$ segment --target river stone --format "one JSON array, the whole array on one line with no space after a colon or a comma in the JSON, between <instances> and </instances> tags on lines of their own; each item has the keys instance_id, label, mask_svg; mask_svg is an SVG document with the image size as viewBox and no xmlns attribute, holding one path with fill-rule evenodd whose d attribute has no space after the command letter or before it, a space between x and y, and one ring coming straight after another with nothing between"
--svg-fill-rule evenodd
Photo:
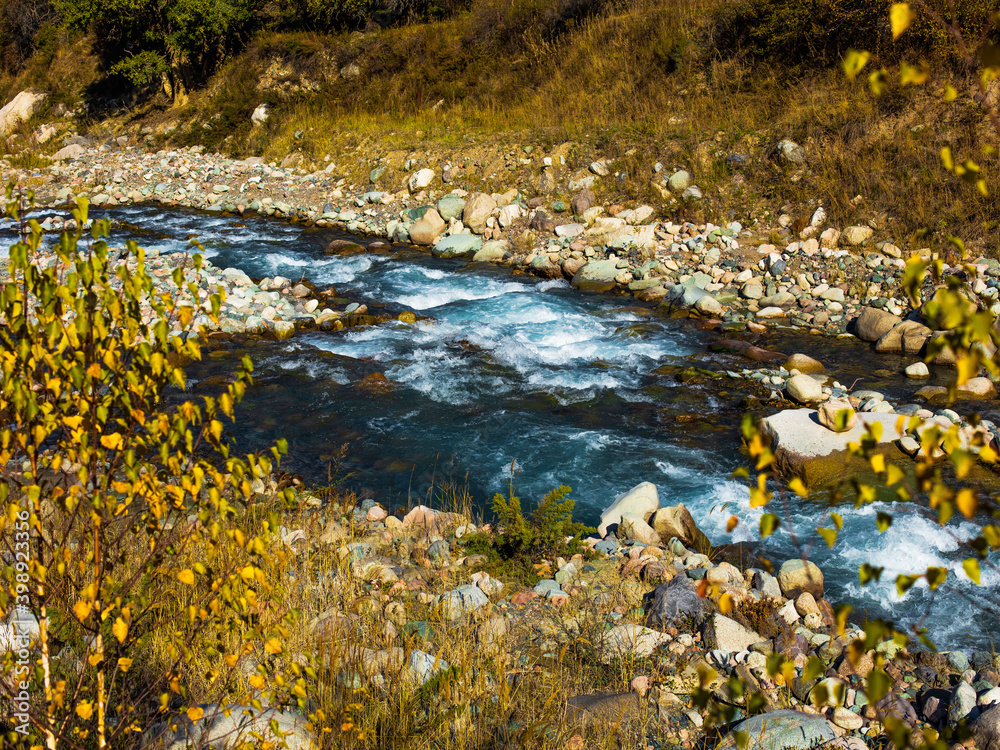
<instances>
[{"instance_id":1,"label":"river stone","mask_svg":"<svg viewBox=\"0 0 1000 750\"><path fill-rule=\"evenodd\" d=\"M919 361L921 362L916 362L906 367L904 372L907 377L916 379L930 377L929 369L925 362Z\"/></svg>"},{"instance_id":2,"label":"river stone","mask_svg":"<svg viewBox=\"0 0 1000 750\"><path fill-rule=\"evenodd\" d=\"M657 509L650 519L650 524L664 543L673 537L677 538L684 546L698 553L707 555L711 553L711 544L707 537L698 527L689 510L683 503Z\"/></svg>"},{"instance_id":3,"label":"river stone","mask_svg":"<svg viewBox=\"0 0 1000 750\"><path fill-rule=\"evenodd\" d=\"M676 576L670 581L660 584L652 591L645 595L644 608L646 624L664 630L669 627L677 627L690 620L693 625L700 625L706 610L706 601L698 596L696 585L687 576Z\"/></svg>"},{"instance_id":4,"label":"river stone","mask_svg":"<svg viewBox=\"0 0 1000 750\"><path fill-rule=\"evenodd\" d=\"M977 698L975 689L962 679L954 690L948 710L948 720L951 725L963 720L973 720L978 717Z\"/></svg>"},{"instance_id":5,"label":"river stone","mask_svg":"<svg viewBox=\"0 0 1000 750\"><path fill-rule=\"evenodd\" d=\"M785 383L785 388L789 396L797 402L807 404L820 402L824 400L825 396L822 390L821 384L809 375L799 374L791 377Z\"/></svg>"},{"instance_id":6,"label":"river stone","mask_svg":"<svg viewBox=\"0 0 1000 750\"><path fill-rule=\"evenodd\" d=\"M958 386L958 392L966 397L987 398L996 394L996 389L992 382L986 377L975 377L968 380L965 384Z\"/></svg>"},{"instance_id":7,"label":"river stone","mask_svg":"<svg viewBox=\"0 0 1000 750\"><path fill-rule=\"evenodd\" d=\"M804 374L823 371L825 369L822 363L806 355L799 353L794 353L783 364L786 370L790 371L794 369Z\"/></svg>"},{"instance_id":8,"label":"river stone","mask_svg":"<svg viewBox=\"0 0 1000 750\"><path fill-rule=\"evenodd\" d=\"M52 157L55 161L68 160L74 160L79 158L85 154L86 148L79 144L69 144L56 152Z\"/></svg>"},{"instance_id":9,"label":"river stone","mask_svg":"<svg viewBox=\"0 0 1000 750\"><path fill-rule=\"evenodd\" d=\"M566 717L571 723L585 727L596 724L617 727L626 725L642 718L644 710L642 701L636 692L627 693L600 693L570 697L567 701Z\"/></svg>"},{"instance_id":10,"label":"river stone","mask_svg":"<svg viewBox=\"0 0 1000 750\"><path fill-rule=\"evenodd\" d=\"M497 208L497 204L490 195L479 192L469 194L466 200L463 212L463 224L477 234L484 234L486 227L486 223L493 211Z\"/></svg>"},{"instance_id":11,"label":"river stone","mask_svg":"<svg viewBox=\"0 0 1000 750\"><path fill-rule=\"evenodd\" d=\"M717 750L733 750L738 747L737 734L745 738L747 743L744 750L805 750L836 739L835 731L828 721L822 717L783 709L753 716L739 723L729 735L717 746Z\"/></svg>"},{"instance_id":12,"label":"river stone","mask_svg":"<svg viewBox=\"0 0 1000 750\"><path fill-rule=\"evenodd\" d=\"M602 659L606 663L616 658L629 660L648 657L662 644L668 643L672 638L662 632L634 624L623 624L606 631L601 638L599 648Z\"/></svg>"},{"instance_id":13,"label":"river stone","mask_svg":"<svg viewBox=\"0 0 1000 750\"><path fill-rule=\"evenodd\" d=\"M624 513L629 513L644 519L649 518L659 507L659 500L656 486L649 482L643 482L620 495L601 513L601 522L598 528L599 536L604 537L608 535L609 527L620 523Z\"/></svg>"},{"instance_id":14,"label":"river stone","mask_svg":"<svg viewBox=\"0 0 1000 750\"><path fill-rule=\"evenodd\" d=\"M975 747L979 750L1000 750L1000 706L994 706L986 710L970 724L975 740Z\"/></svg>"},{"instance_id":15,"label":"river stone","mask_svg":"<svg viewBox=\"0 0 1000 750\"><path fill-rule=\"evenodd\" d=\"M143 736L143 745L168 750L185 750L192 747L202 747L233 748L261 741L278 744L281 740L272 729L272 723L284 737L282 746L292 750L308 750L316 746L315 740L307 726L308 720L297 713L269 708L258 711L248 706L221 706L217 704L201 704L202 717L193 722L186 714L169 721L156 724Z\"/></svg>"},{"instance_id":16,"label":"river stone","mask_svg":"<svg viewBox=\"0 0 1000 750\"><path fill-rule=\"evenodd\" d=\"M424 168L411 175L408 181L408 188L411 193L415 193L424 188L428 187L433 180L435 175L434 171L428 168Z\"/></svg>"},{"instance_id":17,"label":"river stone","mask_svg":"<svg viewBox=\"0 0 1000 750\"><path fill-rule=\"evenodd\" d=\"M713 317L721 317L724 313L724 309L717 299L710 294L706 293L695 302L695 309L701 314Z\"/></svg>"},{"instance_id":18,"label":"river stone","mask_svg":"<svg viewBox=\"0 0 1000 750\"><path fill-rule=\"evenodd\" d=\"M750 278L743 286L740 291L741 296L747 299L758 300L762 298L764 294L764 287L762 281L757 278Z\"/></svg>"},{"instance_id":19,"label":"river stone","mask_svg":"<svg viewBox=\"0 0 1000 750\"><path fill-rule=\"evenodd\" d=\"M481 249L474 254L473 261L480 262L496 262L501 260L510 249L509 243L505 240L491 240L484 243Z\"/></svg>"},{"instance_id":20,"label":"river stone","mask_svg":"<svg viewBox=\"0 0 1000 750\"><path fill-rule=\"evenodd\" d=\"M875 344L875 350L884 353L896 353L917 354L921 352L932 332L930 328L916 321L908 320L900 323L885 333Z\"/></svg>"},{"instance_id":21,"label":"river stone","mask_svg":"<svg viewBox=\"0 0 1000 750\"><path fill-rule=\"evenodd\" d=\"M447 222L453 219L461 219L467 202L458 195L449 194L442 197L436 205L437 210L443 220Z\"/></svg>"},{"instance_id":22,"label":"river stone","mask_svg":"<svg viewBox=\"0 0 1000 750\"><path fill-rule=\"evenodd\" d=\"M872 307L865 307L860 314L854 321L854 330L857 337L869 342L876 342L901 322L901 318L888 312Z\"/></svg>"},{"instance_id":23,"label":"river stone","mask_svg":"<svg viewBox=\"0 0 1000 750\"><path fill-rule=\"evenodd\" d=\"M413 224L409 231L411 242L416 245L429 246L434 244L438 237L444 233L447 228L447 225L435 209L431 208L424 213L423 217Z\"/></svg>"},{"instance_id":24,"label":"river stone","mask_svg":"<svg viewBox=\"0 0 1000 750\"><path fill-rule=\"evenodd\" d=\"M439 604L440 611L444 617L450 620L455 620L466 614L470 614L476 610L489 604L488 596L479 586L469 584L462 586L447 592L441 596Z\"/></svg>"},{"instance_id":25,"label":"river stone","mask_svg":"<svg viewBox=\"0 0 1000 750\"><path fill-rule=\"evenodd\" d=\"M685 170L678 170L671 175L667 181L668 186L673 193L681 193L690 186L691 174Z\"/></svg>"},{"instance_id":26,"label":"river stone","mask_svg":"<svg viewBox=\"0 0 1000 750\"><path fill-rule=\"evenodd\" d=\"M618 526L616 533L618 537L638 542L650 546L658 546L661 542L659 535L645 521L642 517L632 513L624 512Z\"/></svg>"},{"instance_id":27,"label":"river stone","mask_svg":"<svg viewBox=\"0 0 1000 750\"><path fill-rule=\"evenodd\" d=\"M617 260L602 260L600 261L589 261L579 269L572 279L572 286L582 291L601 293L612 290L615 286L615 278L620 272L617 268Z\"/></svg>"},{"instance_id":28,"label":"river stone","mask_svg":"<svg viewBox=\"0 0 1000 750\"><path fill-rule=\"evenodd\" d=\"M895 429L898 415L872 412L858 414L856 427L838 434L821 425L817 411L810 409L788 409L761 420L760 427L765 436L771 438L771 448L775 456L776 467L781 474L802 476L810 484L838 478L850 469L847 453L849 442L859 442L866 433L865 426L876 421L882 424L881 444L894 443L902 435Z\"/></svg>"},{"instance_id":29,"label":"river stone","mask_svg":"<svg viewBox=\"0 0 1000 750\"><path fill-rule=\"evenodd\" d=\"M483 238L470 234L460 233L440 239L433 247L432 254L436 257L452 258L473 255L483 247Z\"/></svg>"},{"instance_id":30,"label":"river stone","mask_svg":"<svg viewBox=\"0 0 1000 750\"><path fill-rule=\"evenodd\" d=\"M715 649L731 653L737 653L749 650L750 646L766 639L760 634L721 614L716 614L709 625L706 633L707 643Z\"/></svg>"},{"instance_id":31,"label":"river stone","mask_svg":"<svg viewBox=\"0 0 1000 750\"><path fill-rule=\"evenodd\" d=\"M790 599L798 598L801 594L808 592L817 600L822 599L824 592L823 574L819 567L810 561L805 561L798 558L794 558L783 563L777 575L778 582L783 596Z\"/></svg>"},{"instance_id":32,"label":"river stone","mask_svg":"<svg viewBox=\"0 0 1000 750\"><path fill-rule=\"evenodd\" d=\"M825 402L819 406L817 411L820 424L830 430L837 432L841 432L854 429L857 424L857 417L855 411L848 400L842 399L832 399ZM847 411L848 415L844 423L842 428L838 427L838 414L842 411Z\"/></svg>"},{"instance_id":33,"label":"river stone","mask_svg":"<svg viewBox=\"0 0 1000 750\"><path fill-rule=\"evenodd\" d=\"M871 239L874 233L870 227L866 226L855 225L845 228L841 234L841 241L852 246L859 246Z\"/></svg>"}]
</instances>

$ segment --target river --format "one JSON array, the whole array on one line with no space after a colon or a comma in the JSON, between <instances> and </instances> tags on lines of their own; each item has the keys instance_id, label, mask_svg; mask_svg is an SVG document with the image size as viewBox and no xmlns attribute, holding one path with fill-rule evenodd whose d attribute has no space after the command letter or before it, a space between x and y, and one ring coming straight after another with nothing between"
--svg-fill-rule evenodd
<instances>
[{"instance_id":1,"label":"river","mask_svg":"<svg viewBox=\"0 0 1000 750\"><path fill-rule=\"evenodd\" d=\"M197 237L214 265L239 268L255 278L277 274L336 287L341 296L393 314L409 309L426 318L415 325L396 322L338 332L299 333L284 342L263 341L231 343L188 371L191 391L233 368L236 356L249 352L255 363L255 384L240 407L234 433L241 451L261 449L280 436L289 440L290 456L282 467L316 483L324 483L342 445L348 446L339 468L345 485L390 507L436 500L449 484L467 486L473 500L483 508L495 492L507 490L513 465L517 494L529 504L560 483L572 486L577 519L596 525L599 513L617 494L645 480L657 485L662 505L684 502L713 542L756 541L760 509L750 509L745 483L730 476L741 463L739 421L754 390L745 379L681 377L687 367L736 372L753 364L711 348L719 334L702 330L694 321L667 318L629 298L580 294L561 281L544 281L487 265L436 259L408 247L348 257L323 255L328 241L350 235L281 222L145 206L113 210L107 215L138 228L116 233L116 240L132 235L145 247L172 253ZM989 648L1000 624L981 604L996 595L1000 575L984 567L982 589L966 580L959 561L970 553L958 541L972 535L974 525L956 520L944 530L906 504L894 504L895 524L881 535L874 526L880 502L859 509L841 504L845 528L833 549L814 539L810 556L825 570L827 598L909 626L930 612L924 623L940 648ZM788 353L799 351L819 358L840 382L883 391L890 398L904 399L915 388L898 375L905 360L875 353L854 339L831 340L786 329L755 342ZM830 513L827 494L774 511L792 522L763 543L760 554L779 561L796 554L787 526L806 538ZM921 571L931 564L951 568L950 590L933 593L919 585L902 601L895 592L896 573ZM860 587L856 571L863 562L886 568L881 583ZM395 384L388 390L365 388L359 381L377 371ZM724 530L731 514L742 519L733 535ZM945 384L948 371L936 370L931 382Z\"/></svg>"}]
</instances>

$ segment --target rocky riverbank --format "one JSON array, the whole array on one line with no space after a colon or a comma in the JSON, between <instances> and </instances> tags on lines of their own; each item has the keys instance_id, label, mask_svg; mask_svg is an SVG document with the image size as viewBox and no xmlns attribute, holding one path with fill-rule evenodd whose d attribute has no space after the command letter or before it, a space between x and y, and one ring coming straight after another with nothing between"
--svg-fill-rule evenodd
<instances>
[{"instance_id":1,"label":"rocky riverbank","mask_svg":"<svg viewBox=\"0 0 1000 750\"><path fill-rule=\"evenodd\" d=\"M683 505L661 507L655 486L645 482L616 498L603 512L598 536L587 537L583 554L534 561L534 585L503 578L493 556L477 552L498 530L476 525L466 517L420 506L395 516L371 500L352 508L329 504L305 515L300 528L283 530L285 542L301 560L316 559L317 549L335 549L339 567L331 585L338 590L365 589L378 605L351 612L337 607L317 613L308 627L309 637L336 640L349 634L365 634L357 649L328 652L329 665L341 682L385 696L432 684L449 674L453 692L435 705L449 719L453 737L469 729L497 698L496 684L482 678L496 666L525 693L556 678L544 713L518 708L504 728L504 746L517 746L530 725L544 717L565 748L598 746L596 738L612 727L646 747L701 747L706 739L732 747L738 731L749 735L752 748L860 747L884 740L887 725L897 720L917 731L939 731L971 723L977 746L991 746L1000 730L1000 665L993 653L935 653L868 636L863 629L840 621L825 597L823 573L815 564L796 558L774 566L735 546L713 548ZM885 694L869 699L867 677L884 674ZM477 670L481 693L465 682L466 669ZM699 691L712 697L706 706L693 701Z\"/></svg>"}]
</instances>

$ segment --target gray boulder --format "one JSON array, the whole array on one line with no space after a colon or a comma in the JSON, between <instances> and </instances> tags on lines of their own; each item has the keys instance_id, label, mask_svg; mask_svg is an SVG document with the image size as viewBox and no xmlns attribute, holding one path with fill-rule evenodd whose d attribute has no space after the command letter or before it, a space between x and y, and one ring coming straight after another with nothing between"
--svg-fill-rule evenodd
<instances>
[{"instance_id":1,"label":"gray boulder","mask_svg":"<svg viewBox=\"0 0 1000 750\"><path fill-rule=\"evenodd\" d=\"M644 607L645 619L648 625L661 630L682 624L689 620L699 626L706 613L706 601L698 596L696 585L685 576L679 575L669 581L661 584L652 591L645 595Z\"/></svg>"},{"instance_id":2,"label":"gray boulder","mask_svg":"<svg viewBox=\"0 0 1000 750\"><path fill-rule=\"evenodd\" d=\"M1000 750L1000 706L994 706L986 710L970 724L975 740L975 747L979 750Z\"/></svg>"},{"instance_id":3,"label":"gray boulder","mask_svg":"<svg viewBox=\"0 0 1000 750\"><path fill-rule=\"evenodd\" d=\"M748 650L750 646L766 639L758 633L745 627L739 623L721 614L716 614L707 626L707 643L716 649L732 653L737 653Z\"/></svg>"},{"instance_id":4,"label":"gray boulder","mask_svg":"<svg viewBox=\"0 0 1000 750\"><path fill-rule=\"evenodd\" d=\"M803 374L793 376L786 381L785 386L788 395L794 400L800 403L809 404L815 403L823 401L825 397L819 382L809 375Z\"/></svg>"},{"instance_id":5,"label":"gray boulder","mask_svg":"<svg viewBox=\"0 0 1000 750\"><path fill-rule=\"evenodd\" d=\"M836 739L836 734L831 724L821 716L806 714L790 710L777 710L751 717L739 723L729 735L716 747L720 750L732 750L738 746L737 734L746 741L745 750L805 750Z\"/></svg>"},{"instance_id":6,"label":"gray boulder","mask_svg":"<svg viewBox=\"0 0 1000 750\"><path fill-rule=\"evenodd\" d=\"M601 293L612 290L615 286L615 278L620 272L617 268L617 261L611 260L603 260L599 261L589 261L579 269L572 279L572 286L582 291Z\"/></svg>"},{"instance_id":7,"label":"gray boulder","mask_svg":"<svg viewBox=\"0 0 1000 750\"><path fill-rule=\"evenodd\" d=\"M824 592L824 581L822 572L819 567L810 561L805 561L799 558L794 558L783 563L777 575L778 582L783 596L790 599L798 598L802 593L808 592L817 600L822 599Z\"/></svg>"},{"instance_id":8,"label":"gray boulder","mask_svg":"<svg viewBox=\"0 0 1000 750\"><path fill-rule=\"evenodd\" d=\"M443 257L447 258L468 256L473 255L481 249L483 245L482 238L474 235L462 233L442 238L432 247L432 254L437 257Z\"/></svg>"},{"instance_id":9,"label":"gray boulder","mask_svg":"<svg viewBox=\"0 0 1000 750\"><path fill-rule=\"evenodd\" d=\"M48 97L47 93L29 90L22 90L0 110L0 135L3 135L16 128L20 123L28 120L40 110L44 101Z\"/></svg>"},{"instance_id":10,"label":"gray boulder","mask_svg":"<svg viewBox=\"0 0 1000 750\"><path fill-rule=\"evenodd\" d=\"M442 197L436 205L437 210L442 219L446 221L462 218L466 203L465 199L453 194L449 194Z\"/></svg>"}]
</instances>

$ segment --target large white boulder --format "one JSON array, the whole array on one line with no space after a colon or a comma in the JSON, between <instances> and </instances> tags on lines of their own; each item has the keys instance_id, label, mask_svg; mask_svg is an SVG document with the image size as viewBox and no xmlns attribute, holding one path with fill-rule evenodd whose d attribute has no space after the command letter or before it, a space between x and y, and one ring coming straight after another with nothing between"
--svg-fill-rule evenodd
<instances>
[{"instance_id":1,"label":"large white boulder","mask_svg":"<svg viewBox=\"0 0 1000 750\"><path fill-rule=\"evenodd\" d=\"M601 514L601 522L597 531L602 538L607 535L610 526L620 524L624 513L630 513L644 520L650 517L659 507L659 500L656 486L649 482L644 482L619 495Z\"/></svg>"},{"instance_id":2,"label":"large white boulder","mask_svg":"<svg viewBox=\"0 0 1000 750\"><path fill-rule=\"evenodd\" d=\"M18 94L0 110L0 135L4 135L14 129L21 123L31 118L41 107L48 94L44 92L40 92L29 90L23 90Z\"/></svg>"}]
</instances>

